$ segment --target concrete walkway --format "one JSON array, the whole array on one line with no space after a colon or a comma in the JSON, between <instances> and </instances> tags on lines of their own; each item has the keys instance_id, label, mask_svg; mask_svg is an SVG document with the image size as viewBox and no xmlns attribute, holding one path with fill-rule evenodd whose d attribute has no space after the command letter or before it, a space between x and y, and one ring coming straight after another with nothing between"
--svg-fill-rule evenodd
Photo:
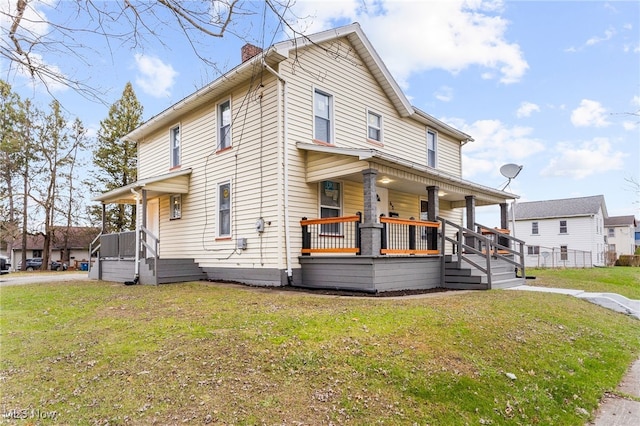
<instances>
[{"instance_id":1,"label":"concrete walkway","mask_svg":"<svg viewBox=\"0 0 640 426\"><path fill-rule=\"evenodd\" d=\"M598 410L594 414L595 420L586 424L592 426L640 426L640 401L632 398L640 399L640 359L637 359L619 384L616 394L606 394L601 401ZM627 298L616 293L591 293L578 290L538 287L524 285L512 288L509 290L535 291L569 295L580 298L618 312L640 319L640 301Z\"/></svg>"}]
</instances>

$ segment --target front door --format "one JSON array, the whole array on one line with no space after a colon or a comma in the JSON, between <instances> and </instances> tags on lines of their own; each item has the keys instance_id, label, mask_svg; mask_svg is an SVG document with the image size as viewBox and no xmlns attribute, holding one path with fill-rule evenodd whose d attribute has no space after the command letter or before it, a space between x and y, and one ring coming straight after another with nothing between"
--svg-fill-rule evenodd
<instances>
[{"instance_id":1,"label":"front door","mask_svg":"<svg viewBox=\"0 0 640 426\"><path fill-rule=\"evenodd\" d=\"M388 189L383 187L376 187L377 199L377 212L379 217L382 214L387 217L389 216L389 204Z\"/></svg>"},{"instance_id":2,"label":"front door","mask_svg":"<svg viewBox=\"0 0 640 426\"><path fill-rule=\"evenodd\" d=\"M156 238L160 238L159 233L160 229L159 222L159 198L155 198L147 201L147 216L146 220L147 224L147 228ZM147 257L151 257L152 255L147 249ZM153 243L150 241L146 241L150 244ZM158 256L159 254L159 246L158 248Z\"/></svg>"}]
</instances>

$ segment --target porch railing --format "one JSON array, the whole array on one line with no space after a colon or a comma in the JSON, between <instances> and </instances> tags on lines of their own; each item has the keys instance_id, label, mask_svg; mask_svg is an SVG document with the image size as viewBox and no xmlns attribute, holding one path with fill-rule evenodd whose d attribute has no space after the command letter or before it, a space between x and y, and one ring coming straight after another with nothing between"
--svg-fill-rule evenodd
<instances>
[{"instance_id":1,"label":"porch railing","mask_svg":"<svg viewBox=\"0 0 640 426\"><path fill-rule=\"evenodd\" d=\"M102 258L131 258L135 257L136 243L135 231L128 231L114 234L104 234L100 236L100 254Z\"/></svg>"},{"instance_id":2,"label":"porch railing","mask_svg":"<svg viewBox=\"0 0 640 426\"><path fill-rule=\"evenodd\" d=\"M525 241L521 240L510 235L508 229L491 228L475 223L475 225L482 234L487 237L487 249L494 255L501 256L505 261L514 265L519 271L522 277L525 277Z\"/></svg>"},{"instance_id":3,"label":"porch railing","mask_svg":"<svg viewBox=\"0 0 640 426\"><path fill-rule=\"evenodd\" d=\"M381 254L400 255L436 255L440 254L438 247L438 229L441 225L437 222L422 221L411 218L410 220L382 216L379 220L383 226L382 231Z\"/></svg>"},{"instance_id":4,"label":"porch railing","mask_svg":"<svg viewBox=\"0 0 640 426\"><path fill-rule=\"evenodd\" d=\"M303 218L300 222L302 229L302 248L301 252L303 256L308 256L314 253L330 253L337 254L341 253L352 254L360 254L360 232L361 214L357 213L356 215L343 217L312 219Z\"/></svg>"}]
</instances>

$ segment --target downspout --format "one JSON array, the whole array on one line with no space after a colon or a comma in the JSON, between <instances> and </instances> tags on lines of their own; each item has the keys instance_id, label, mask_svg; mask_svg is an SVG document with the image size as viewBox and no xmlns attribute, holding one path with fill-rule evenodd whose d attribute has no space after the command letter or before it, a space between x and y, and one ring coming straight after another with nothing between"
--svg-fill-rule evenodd
<instances>
[{"instance_id":1,"label":"downspout","mask_svg":"<svg viewBox=\"0 0 640 426\"><path fill-rule=\"evenodd\" d=\"M140 237L139 212L139 200L140 194L132 188L130 190L135 197L136 205L136 224L135 228L136 236L136 244L134 270L134 277L133 282L135 285L139 281L140 259Z\"/></svg>"},{"instance_id":2,"label":"downspout","mask_svg":"<svg viewBox=\"0 0 640 426\"><path fill-rule=\"evenodd\" d=\"M288 132L287 113L288 109L287 96L287 89L286 80L277 72L267 64L263 62L263 67L270 73L274 75L282 84L282 90L278 84L278 116L281 110L283 116L282 121L283 131L278 135L279 142L282 137L283 150L284 198L284 209L285 243L287 270L287 277L289 285L293 283L292 276L291 246L290 237L289 210L289 186L288 141ZM280 107L281 98L283 103L282 109ZM281 120L279 119L279 125Z\"/></svg>"}]
</instances>

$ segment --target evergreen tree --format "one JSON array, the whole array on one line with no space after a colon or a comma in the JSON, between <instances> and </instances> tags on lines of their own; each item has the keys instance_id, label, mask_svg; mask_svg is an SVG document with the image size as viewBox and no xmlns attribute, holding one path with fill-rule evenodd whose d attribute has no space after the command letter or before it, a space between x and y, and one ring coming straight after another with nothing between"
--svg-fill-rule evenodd
<instances>
[{"instance_id":1,"label":"evergreen tree","mask_svg":"<svg viewBox=\"0 0 640 426\"><path fill-rule=\"evenodd\" d=\"M135 182L137 177L137 147L134 141L127 140L123 137L142 124L142 115L143 109L136 97L131 83L127 83L125 87L121 98L111 106L107 118L101 121L99 130L97 134L97 145L93 154L93 164L97 167L92 173L94 181L99 185L94 191L109 191ZM106 211L106 226L109 232L120 232L135 229L136 212L135 205L121 205L107 206ZM93 215L100 216L102 212L94 208Z\"/></svg>"}]
</instances>

